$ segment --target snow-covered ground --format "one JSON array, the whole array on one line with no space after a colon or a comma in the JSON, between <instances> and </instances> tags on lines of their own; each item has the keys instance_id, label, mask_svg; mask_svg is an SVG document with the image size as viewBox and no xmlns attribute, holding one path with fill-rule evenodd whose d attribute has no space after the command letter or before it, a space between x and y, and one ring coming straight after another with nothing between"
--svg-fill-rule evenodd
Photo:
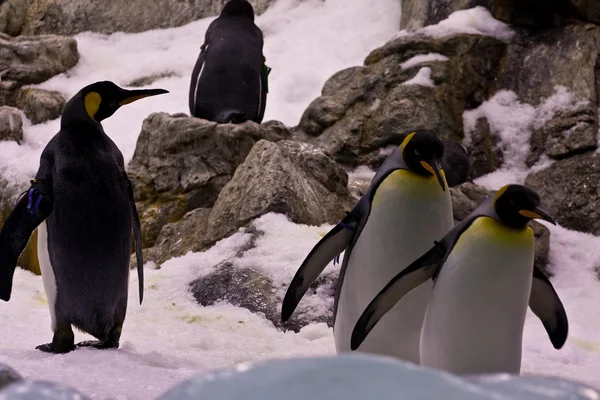
<instances>
[{"instance_id":1,"label":"snow-covered ground","mask_svg":"<svg viewBox=\"0 0 600 400\"><path fill-rule=\"evenodd\" d=\"M107 351L80 350L64 355L50 355L39 352L34 347L51 339L50 319L40 278L21 270L15 274L13 297L9 303L0 303L0 362L11 365L27 378L51 380L75 387L94 399L152 399L183 379L201 372L234 365L241 362L286 357L334 354L332 331L323 324L310 325L299 333L277 331L265 318L227 304L204 307L197 305L188 289L189 282L212 271L218 263L232 256L250 237L239 232L205 252L192 254L168 261L159 271L146 264L146 293L143 306L137 303L137 275L131 274L130 302L120 349ZM267 64L273 68L266 116L295 126L306 106L318 95L325 80L340 68L360 64L368 52L396 34L400 13L398 0L308 0L303 3L293 0L281 0L256 21L265 33ZM210 18L183 27L137 34L77 35L82 60L74 69L45 83L41 87L60 90L71 96L88 83L109 78L122 86L144 75L173 71L177 76L162 79L151 86L169 89L171 94L143 100L123 108L104 124L106 130L121 148L127 161L131 158L142 121L151 111L186 112L189 77ZM553 348L539 320L530 311L526 320L523 373L556 375L593 384L600 382L600 284L593 269L600 265L600 238L550 226L552 232L550 262L555 275L552 280L569 316L570 336L564 348L558 352ZM283 290L308 252L330 227L311 227L293 224L280 215L268 214L254 222L267 233L258 239L257 247L245 253L238 265L256 268L269 276ZM481 183L493 188L522 178L524 146L516 141L520 120L526 128L547 114L530 109L509 94L504 93L484 104L476 114L511 113L504 123L491 121L492 128L498 132L507 151L514 151L515 162L500 173L482 178ZM11 179L29 179L37 169L41 150L58 129L58 120L26 128L24 145L0 142L0 174ZM318 308L325 307L325 299L313 296L302 301ZM477 22L470 14L459 14L458 21ZM367 168L355 170L355 175L370 175ZM76 340L89 339L86 335L76 333ZM496 33L502 29L486 23ZM566 93L558 91L561 100Z\"/></svg>"}]
</instances>

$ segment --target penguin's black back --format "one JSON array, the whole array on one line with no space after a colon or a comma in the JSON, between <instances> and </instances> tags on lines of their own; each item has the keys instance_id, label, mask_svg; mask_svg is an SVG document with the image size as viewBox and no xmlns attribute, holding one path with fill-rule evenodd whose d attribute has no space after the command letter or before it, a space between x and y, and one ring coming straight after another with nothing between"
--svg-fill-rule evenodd
<instances>
[{"instance_id":1,"label":"penguin's black back","mask_svg":"<svg viewBox=\"0 0 600 400\"><path fill-rule=\"evenodd\" d=\"M132 239L132 217L126 183L124 166L122 154L111 139L100 129L72 131L63 127L48 145L41 159L52 159L50 177L41 176L42 180L51 178L54 202L52 213L47 220L48 250L57 285L57 293L55 311L58 324L69 323L101 339L105 338L116 323L122 323L126 312L130 256Z\"/></svg>"},{"instance_id":2,"label":"penguin's black back","mask_svg":"<svg viewBox=\"0 0 600 400\"><path fill-rule=\"evenodd\" d=\"M266 100L266 84L263 74L264 59L263 54L263 36L261 31L254 23L251 5L245 1L233 0L227 4L218 18L211 23L205 35L204 50L199 57L193 72L190 90L190 111L193 116L221 123L229 122L228 119L240 122L246 119L261 122Z\"/></svg>"}]
</instances>

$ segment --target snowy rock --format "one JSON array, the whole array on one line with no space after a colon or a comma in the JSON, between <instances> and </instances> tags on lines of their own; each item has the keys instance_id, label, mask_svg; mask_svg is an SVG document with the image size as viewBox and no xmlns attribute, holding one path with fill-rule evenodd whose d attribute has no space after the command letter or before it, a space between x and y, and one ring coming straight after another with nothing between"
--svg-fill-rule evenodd
<instances>
[{"instance_id":1,"label":"snowy rock","mask_svg":"<svg viewBox=\"0 0 600 400\"><path fill-rule=\"evenodd\" d=\"M161 229L165 224L178 221L189 211L199 208L208 208L213 205L220 191L231 178L238 165L242 163L254 144L259 140L264 138L275 141L290 133L287 129L264 128L252 122L237 125L229 124L220 125L205 120L179 115L171 115L164 113L154 113L144 120L133 157L128 168L128 172L134 184L136 199L142 224L144 247L151 247L156 240Z\"/></svg>"},{"instance_id":2,"label":"snowy rock","mask_svg":"<svg viewBox=\"0 0 600 400\"><path fill-rule=\"evenodd\" d=\"M540 26L546 27L559 25L576 18L592 19L599 23L600 19L600 11L594 0L426 0L404 0L402 6L401 29L413 30L426 26L436 24L445 19L454 12L482 5L488 8L494 17L511 25Z\"/></svg>"},{"instance_id":3,"label":"snowy rock","mask_svg":"<svg viewBox=\"0 0 600 400\"><path fill-rule=\"evenodd\" d=\"M16 382L22 381L23 379L15 370L8 366L0 363L0 391L7 386Z\"/></svg>"},{"instance_id":4,"label":"snowy rock","mask_svg":"<svg viewBox=\"0 0 600 400\"><path fill-rule=\"evenodd\" d=\"M500 138L491 132L489 124L485 117L481 117L476 122L474 130L469 133L470 140L466 145L472 161L470 177L474 179L497 170L503 164L503 153L499 146Z\"/></svg>"},{"instance_id":5,"label":"snowy rock","mask_svg":"<svg viewBox=\"0 0 600 400\"><path fill-rule=\"evenodd\" d=\"M23 140L23 123L21 115L18 109L12 107L4 106L0 106L0 140L10 140L19 142Z\"/></svg>"},{"instance_id":6,"label":"snowy rock","mask_svg":"<svg viewBox=\"0 0 600 400\"><path fill-rule=\"evenodd\" d=\"M595 389L562 379L533 377L521 377L505 375L492 375L467 379L417 366L390 358L364 354L345 354L337 356L273 360L256 363L241 364L236 367L196 376L181 383L156 400L180 400L205 399L236 400L240 399L255 400L273 399L302 400L309 398L316 400L343 398L349 400L371 398L381 400L443 399L450 400L490 400L494 399L531 400L553 399L558 400L587 400L599 398L600 393Z\"/></svg>"},{"instance_id":7,"label":"snowy rock","mask_svg":"<svg viewBox=\"0 0 600 400\"><path fill-rule=\"evenodd\" d=\"M90 398L73 389L55 384L50 382L42 381L29 381L27 382L20 382L9 386L0 392L0 400L82 400L86 400Z\"/></svg>"},{"instance_id":8,"label":"snowy rock","mask_svg":"<svg viewBox=\"0 0 600 400\"><path fill-rule=\"evenodd\" d=\"M70 35L86 31L103 33L126 32L136 32L180 26L201 18L218 15L224 3L224 0L194 0L190 1L172 0L132 0L125 2L121 0L105 0L100 2L93 0L31 0L27 15L27 22L23 28L24 34L57 34ZM263 13L274 0L249 0L254 7L256 13Z\"/></svg>"},{"instance_id":9,"label":"snowy rock","mask_svg":"<svg viewBox=\"0 0 600 400\"><path fill-rule=\"evenodd\" d=\"M528 166L535 164L543 153L555 159L563 158L595 148L598 129L598 107L596 89L596 63L600 53L600 27L581 24L576 24L533 32L519 29L513 41L509 46L506 58L498 77L499 88L513 91L519 96L519 100L537 106L545 99L552 99L545 106L547 115L534 124L531 142L531 151L527 161Z\"/></svg>"},{"instance_id":10,"label":"snowy rock","mask_svg":"<svg viewBox=\"0 0 600 400\"><path fill-rule=\"evenodd\" d=\"M600 235L600 190L598 184L600 180L600 156L591 152L555 162L546 169L532 174L528 176L525 184L538 192L542 200L542 204L561 226L570 229Z\"/></svg>"},{"instance_id":11,"label":"snowy rock","mask_svg":"<svg viewBox=\"0 0 600 400\"><path fill-rule=\"evenodd\" d=\"M66 96L58 91L53 91L35 88L22 88L16 98L16 106L21 109L33 124L37 124L58 118L60 117L67 101Z\"/></svg>"},{"instance_id":12,"label":"snowy rock","mask_svg":"<svg viewBox=\"0 0 600 400\"><path fill-rule=\"evenodd\" d=\"M337 223L353 206L355 202L347 188L348 178L346 172L319 149L309 144L290 141L281 141L277 143L262 140L255 145L243 164L238 167L233 177L220 193L209 218L208 233L211 241L216 241L231 234L254 219L270 212L283 213L294 222L310 225L320 225L324 223Z\"/></svg>"},{"instance_id":13,"label":"snowy rock","mask_svg":"<svg viewBox=\"0 0 600 400\"><path fill-rule=\"evenodd\" d=\"M166 78L177 76L176 72L170 71L165 71L165 72L143 76L139 78L135 79L124 85L128 87L139 87L148 86L161 79Z\"/></svg>"},{"instance_id":14,"label":"snowy rock","mask_svg":"<svg viewBox=\"0 0 600 400\"><path fill-rule=\"evenodd\" d=\"M354 166L361 165L379 166L385 157L380 148L392 145L399 145L408 134L419 129L428 129L437 133L441 138L459 141L463 138L462 113L465 107L478 104L485 99L488 94L506 44L494 38L478 35L458 34L441 38L425 36L400 36L374 51L366 58L364 67L342 71L334 75L325 85L322 96L313 101L303 115L298 128L307 134L306 140L325 149L326 153L340 163ZM420 69L426 67L431 70L430 78L436 86L401 85L416 76ZM449 59L445 61L440 57L403 69L400 65L416 56L430 53L440 54Z\"/></svg>"},{"instance_id":15,"label":"snowy rock","mask_svg":"<svg viewBox=\"0 0 600 400\"><path fill-rule=\"evenodd\" d=\"M4 3L0 2L0 32L5 33L11 36L16 36L20 34L26 19L27 9L27 0L6 0Z\"/></svg>"},{"instance_id":16,"label":"snowy rock","mask_svg":"<svg viewBox=\"0 0 600 400\"><path fill-rule=\"evenodd\" d=\"M472 183L465 183L461 185L450 189L452 197L453 213L456 224L465 218L481 203L490 196L493 192ZM535 254L534 265L550 276L553 276L547 269L549 259L550 241L550 230L541 224L534 221L530 225L532 226L535 237ZM544 196L540 193L542 200Z\"/></svg>"},{"instance_id":17,"label":"snowy rock","mask_svg":"<svg viewBox=\"0 0 600 400\"><path fill-rule=\"evenodd\" d=\"M79 59L76 40L72 38L52 35L31 37L26 35L15 38L0 33L0 71L3 80L14 81L24 84L31 84L40 83L56 75L64 72L76 65Z\"/></svg>"}]
</instances>

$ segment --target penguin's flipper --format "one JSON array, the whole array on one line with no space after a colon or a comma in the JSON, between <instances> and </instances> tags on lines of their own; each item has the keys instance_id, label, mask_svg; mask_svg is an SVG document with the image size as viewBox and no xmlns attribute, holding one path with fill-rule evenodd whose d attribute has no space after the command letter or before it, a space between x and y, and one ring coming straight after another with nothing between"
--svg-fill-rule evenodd
<instances>
[{"instance_id":1,"label":"penguin's flipper","mask_svg":"<svg viewBox=\"0 0 600 400\"><path fill-rule=\"evenodd\" d=\"M436 275L446 257L447 253L446 248L441 244L436 242L435 246L422 256L394 277L377 295L370 303L364 311L357 322L353 330L351 340L351 349L356 350L382 317L398 303L404 296Z\"/></svg>"},{"instance_id":2,"label":"penguin's flipper","mask_svg":"<svg viewBox=\"0 0 600 400\"><path fill-rule=\"evenodd\" d=\"M141 305L143 300L144 280L143 262L142 241L141 226L135 202L132 183L126 176L126 181L129 200L132 213L135 246L137 266L139 289L139 297L140 303Z\"/></svg>"},{"instance_id":3,"label":"penguin's flipper","mask_svg":"<svg viewBox=\"0 0 600 400\"><path fill-rule=\"evenodd\" d=\"M27 192L25 196L20 199L4 224L0 233L0 300L9 301L11 296L13 278L18 259L21 254L24 250L32 234L39 225L50 216L53 204L52 197L46 191L40 192L35 182Z\"/></svg>"},{"instance_id":4,"label":"penguin's flipper","mask_svg":"<svg viewBox=\"0 0 600 400\"><path fill-rule=\"evenodd\" d=\"M529 302L529 306L534 313L542 322L555 349L560 349L566 341L568 334L568 322L565 310L562 303L554 289L551 283L541 270L534 266L532 286Z\"/></svg>"},{"instance_id":5,"label":"penguin's flipper","mask_svg":"<svg viewBox=\"0 0 600 400\"><path fill-rule=\"evenodd\" d=\"M357 224L349 214L344 220L337 225L324 236L311 251L298 270L288 288L282 304L281 318L284 323L290 318L298 304L310 286L317 278L329 263L338 255L346 249L352 238Z\"/></svg>"}]
</instances>

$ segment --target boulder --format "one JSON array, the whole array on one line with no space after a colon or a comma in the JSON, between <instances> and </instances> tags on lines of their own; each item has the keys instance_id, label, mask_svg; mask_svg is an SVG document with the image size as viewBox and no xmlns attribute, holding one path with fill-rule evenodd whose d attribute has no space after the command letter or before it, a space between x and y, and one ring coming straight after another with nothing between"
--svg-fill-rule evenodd
<instances>
[{"instance_id":1,"label":"boulder","mask_svg":"<svg viewBox=\"0 0 600 400\"><path fill-rule=\"evenodd\" d=\"M208 242L214 242L231 234L254 219L270 212L283 213L294 222L310 225L320 225L324 223L337 223L353 207L355 200L350 194L347 187L348 179L346 172L318 148L309 144L290 141L281 141L277 143L261 140L255 145L243 164L238 167L233 177L221 191L210 215L208 223Z\"/></svg>"},{"instance_id":2,"label":"boulder","mask_svg":"<svg viewBox=\"0 0 600 400\"><path fill-rule=\"evenodd\" d=\"M156 240L161 229L165 224L178 221L189 211L199 208L210 208L215 202L220 191L231 178L238 165L242 163L254 144L263 138L275 141L290 135L289 130L282 128L278 130L268 126L264 128L250 121L239 125L227 124L220 125L216 123L179 114L154 113L144 120L133 157L128 167L128 173L133 182L142 224L144 247L151 247Z\"/></svg>"},{"instance_id":3,"label":"boulder","mask_svg":"<svg viewBox=\"0 0 600 400\"><path fill-rule=\"evenodd\" d=\"M15 370L8 366L4 364L0 364L0 392L7 386L12 384L24 380Z\"/></svg>"},{"instance_id":4,"label":"boulder","mask_svg":"<svg viewBox=\"0 0 600 400\"><path fill-rule=\"evenodd\" d=\"M66 96L60 92L47 90L36 88L22 88L16 98L16 106L21 109L33 124L37 124L58 118L60 117L67 101Z\"/></svg>"},{"instance_id":5,"label":"boulder","mask_svg":"<svg viewBox=\"0 0 600 400\"><path fill-rule=\"evenodd\" d=\"M17 141L19 144L23 139L23 123L21 115L18 109L6 106L0 106L0 140Z\"/></svg>"},{"instance_id":6,"label":"boulder","mask_svg":"<svg viewBox=\"0 0 600 400\"><path fill-rule=\"evenodd\" d=\"M71 35L86 31L98 32L107 34L117 32L141 32L154 29L162 29L184 25L195 20L219 14L223 5L224 0L191 0L187 1L175 0L132 0L125 2L121 0L107 0L98 2L93 0L30 0L27 9L27 18L21 30L23 34L33 35L46 34L52 34ZM256 13L263 13L274 0L250 0L254 7Z\"/></svg>"},{"instance_id":7,"label":"boulder","mask_svg":"<svg viewBox=\"0 0 600 400\"><path fill-rule=\"evenodd\" d=\"M476 121L474 129L468 133L468 140L465 141L465 147L468 149L472 164L471 163L470 177L474 179L492 172L498 169L503 164L503 154L501 148L499 147L500 139L498 135L491 132L489 124L485 117L481 117Z\"/></svg>"},{"instance_id":8,"label":"boulder","mask_svg":"<svg viewBox=\"0 0 600 400\"><path fill-rule=\"evenodd\" d=\"M455 222L456 224L468 216L477 206L494 193L494 192L472 183L465 183L457 187L450 189L452 197L453 211ZM543 225L533 220L530 225L532 226L535 237L535 256L534 265L544 272L548 276L554 276L547 268L549 260L550 240L550 230Z\"/></svg>"},{"instance_id":9,"label":"boulder","mask_svg":"<svg viewBox=\"0 0 600 400\"><path fill-rule=\"evenodd\" d=\"M26 19L27 11L27 6L28 0L7 0L3 2L0 0L0 33L5 33L11 36L16 36L20 34Z\"/></svg>"},{"instance_id":10,"label":"boulder","mask_svg":"<svg viewBox=\"0 0 600 400\"><path fill-rule=\"evenodd\" d=\"M542 205L554 218L560 225L568 229L600 235L600 188L598 184L600 180L600 155L592 153L586 153L555 162L546 169L530 174L527 178L525 184L535 190L541 197Z\"/></svg>"},{"instance_id":11,"label":"boulder","mask_svg":"<svg viewBox=\"0 0 600 400\"><path fill-rule=\"evenodd\" d=\"M45 381L22 381L13 384L0 391L0 397L4 399L17 400L54 400L58 399L65 400L87 400L90 398L75 390L68 387Z\"/></svg>"},{"instance_id":12,"label":"boulder","mask_svg":"<svg viewBox=\"0 0 600 400\"><path fill-rule=\"evenodd\" d=\"M539 117L534 124L531 140L531 151L527 159L527 166L535 164L543 153L555 159L565 158L597 147L596 138L598 130L598 103L596 89L596 64L600 54L600 27L579 23L540 31L530 31L520 28L508 48L505 61L498 77L498 88L514 91L518 96L520 101L539 107Z\"/></svg>"},{"instance_id":13,"label":"boulder","mask_svg":"<svg viewBox=\"0 0 600 400\"><path fill-rule=\"evenodd\" d=\"M487 7L495 18L515 26L542 27L558 26L577 19L592 21L600 24L600 7L595 0L430 0L426 1L418 0L402 0L402 13L400 25L401 29L415 30L426 26L436 24L445 19L454 12L479 6Z\"/></svg>"},{"instance_id":14,"label":"boulder","mask_svg":"<svg viewBox=\"0 0 600 400\"><path fill-rule=\"evenodd\" d=\"M490 37L466 34L458 34L441 38L418 35L398 37L372 52L365 60L365 66L353 68L339 72L330 78L325 85L321 96L313 101L303 115L297 128L306 134L305 140L324 148L326 153L340 163L354 166L361 165L378 166L386 156L380 150L392 145L399 145L408 134L418 129L428 129L437 133L440 138L461 142L463 135L462 113L466 107L476 107L490 94L491 83L496 75L500 59L505 50L506 43ZM401 84L414 78L424 66L431 70L430 77L435 87L416 84L406 85ZM404 69L401 65L415 56L433 53L444 56L417 63L410 63Z\"/></svg>"}]
</instances>

